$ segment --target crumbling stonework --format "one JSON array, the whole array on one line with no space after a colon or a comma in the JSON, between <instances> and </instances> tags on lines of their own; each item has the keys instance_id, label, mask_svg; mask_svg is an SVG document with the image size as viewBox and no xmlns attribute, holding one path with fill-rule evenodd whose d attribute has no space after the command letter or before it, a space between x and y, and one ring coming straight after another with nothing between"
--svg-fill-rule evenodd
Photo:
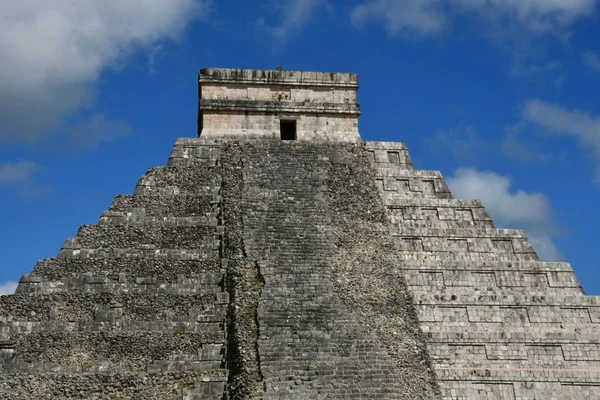
<instances>
[{"instance_id":1,"label":"crumbling stonework","mask_svg":"<svg viewBox=\"0 0 600 400\"><path fill-rule=\"evenodd\" d=\"M361 142L335 122L338 114L357 119L356 75L301 73L290 71L205 70L206 100L200 110L229 126L209 125L199 139L178 139L166 167L151 168L138 182L133 195L118 195L96 225L81 226L75 238L67 239L57 257L39 261L31 273L22 277L15 295L0 297L0 398L21 399L478 399L596 399L600 385L600 300L585 295L569 264L541 262L522 231L497 229L479 200L455 200L439 171L415 171L404 143ZM295 104L293 113L317 115L334 133L299 122L297 140L270 140L277 132L251 135L226 115L253 115L252 107L270 106L266 113L274 131L280 118L289 118L288 104L271 105L273 94Z\"/></svg>"}]
</instances>

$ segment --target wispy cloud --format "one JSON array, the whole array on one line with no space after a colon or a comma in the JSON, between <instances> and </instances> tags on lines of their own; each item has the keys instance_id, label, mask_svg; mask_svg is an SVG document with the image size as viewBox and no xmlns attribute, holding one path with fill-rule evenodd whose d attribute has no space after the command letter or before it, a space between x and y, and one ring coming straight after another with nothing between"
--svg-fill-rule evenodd
<instances>
[{"instance_id":1,"label":"wispy cloud","mask_svg":"<svg viewBox=\"0 0 600 400\"><path fill-rule=\"evenodd\" d=\"M282 43L286 42L310 23L319 9L328 6L327 0L287 0L281 2L273 3L279 16L280 24L266 28L268 28L278 43ZM259 22L266 26L264 19Z\"/></svg>"},{"instance_id":2,"label":"wispy cloud","mask_svg":"<svg viewBox=\"0 0 600 400\"><path fill-rule=\"evenodd\" d=\"M34 162L30 161L19 161L15 163L6 163L0 164L0 183L11 183L18 182L26 180L31 179L34 173L40 170L40 166Z\"/></svg>"},{"instance_id":3,"label":"wispy cloud","mask_svg":"<svg viewBox=\"0 0 600 400\"><path fill-rule=\"evenodd\" d=\"M595 177L595 182L600 186L600 116L595 116L581 110L568 110L554 103L548 102L539 99L535 99L527 102L524 106L522 114L525 121L542 127L554 133L568 135L576 138L581 147L588 151L595 165L596 172Z\"/></svg>"},{"instance_id":4,"label":"wispy cloud","mask_svg":"<svg viewBox=\"0 0 600 400\"><path fill-rule=\"evenodd\" d=\"M600 72L600 54L596 52L591 51L587 51L582 53L581 57L582 63L586 66L591 70L596 72Z\"/></svg>"},{"instance_id":5,"label":"wispy cloud","mask_svg":"<svg viewBox=\"0 0 600 400\"><path fill-rule=\"evenodd\" d=\"M149 48L166 39L176 39L185 27L193 20L202 15L208 0L79 0L57 0L49 2L44 0L29 0L25 2L13 1L0 1L0 13L2 20L0 27L0 70L0 141L38 142L59 129L61 122L84 106L90 105L94 98L97 79L106 68L122 68L131 54L139 48Z\"/></svg>"},{"instance_id":6,"label":"wispy cloud","mask_svg":"<svg viewBox=\"0 0 600 400\"><path fill-rule=\"evenodd\" d=\"M479 171L473 168L458 168L453 175L446 180L455 198L480 199L498 227L510 228L523 227L526 232L531 243L541 259L547 261L555 261L562 260L563 256L555 244L552 237L558 234L553 210L550 205L548 197L540 193L528 193L522 190L515 191L511 190L511 182L509 178L490 171Z\"/></svg>"},{"instance_id":7,"label":"wispy cloud","mask_svg":"<svg viewBox=\"0 0 600 400\"><path fill-rule=\"evenodd\" d=\"M0 187L17 193L22 200L29 201L49 193L49 188L36 182L35 176L44 170L40 165L32 161L19 161L12 163L8 162L0 164ZM3 193L8 193L5 189Z\"/></svg>"},{"instance_id":8,"label":"wispy cloud","mask_svg":"<svg viewBox=\"0 0 600 400\"><path fill-rule=\"evenodd\" d=\"M383 21L388 31L393 34L404 31L420 35L428 36L438 34L446 29L454 19L464 16L472 16L475 21L483 22L482 26L495 36L501 36L507 33L514 35L523 33L564 35L573 22L579 18L592 16L597 0L571 0L567 1L557 0L369 0L355 7L351 15L352 22L357 26L371 20Z\"/></svg>"},{"instance_id":9,"label":"wispy cloud","mask_svg":"<svg viewBox=\"0 0 600 400\"><path fill-rule=\"evenodd\" d=\"M17 282L10 281L6 281L8 282L0 283L0 295L7 295L14 294L18 284Z\"/></svg>"},{"instance_id":10,"label":"wispy cloud","mask_svg":"<svg viewBox=\"0 0 600 400\"><path fill-rule=\"evenodd\" d=\"M483 18L488 27L495 29L500 27L504 29L511 28L520 32L528 32L534 34L545 34L549 33L564 36L564 30L568 28L579 18L592 16L595 10L596 0L571 0L567 1L557 0L449 0L448 4L458 11L472 12Z\"/></svg>"},{"instance_id":11,"label":"wispy cloud","mask_svg":"<svg viewBox=\"0 0 600 400\"><path fill-rule=\"evenodd\" d=\"M351 12L351 21L356 26L364 26L368 21L380 20L384 23L388 32L392 34L402 33L411 35L414 34L423 37L436 35L444 31L447 25L447 16L442 6L442 2L438 0L372 0L359 5Z\"/></svg>"}]
</instances>

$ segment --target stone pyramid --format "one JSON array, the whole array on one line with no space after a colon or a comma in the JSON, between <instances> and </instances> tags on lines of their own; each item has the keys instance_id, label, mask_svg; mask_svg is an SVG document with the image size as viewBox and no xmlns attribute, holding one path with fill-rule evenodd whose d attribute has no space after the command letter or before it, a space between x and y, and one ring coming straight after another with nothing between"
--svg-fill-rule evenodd
<instances>
[{"instance_id":1,"label":"stone pyramid","mask_svg":"<svg viewBox=\"0 0 600 400\"><path fill-rule=\"evenodd\" d=\"M414 170L404 143L362 142L358 131L357 74L249 70L205 69L199 73L199 139L178 139L166 167L151 168L138 182L133 195L118 195L96 225L81 226L75 238L67 239L57 257L37 262L31 274L22 277L15 295L0 296L0 399L579 399L600 399L600 301L585 295L569 264L541 262L522 231L497 229L479 201L454 199L439 172Z\"/></svg>"}]
</instances>

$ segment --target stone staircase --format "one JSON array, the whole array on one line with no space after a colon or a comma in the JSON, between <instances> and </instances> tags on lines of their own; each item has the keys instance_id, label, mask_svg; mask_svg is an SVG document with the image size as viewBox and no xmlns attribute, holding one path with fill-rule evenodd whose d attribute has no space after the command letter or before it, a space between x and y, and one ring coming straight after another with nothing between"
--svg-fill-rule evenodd
<instances>
[{"instance_id":1,"label":"stone staircase","mask_svg":"<svg viewBox=\"0 0 600 400\"><path fill-rule=\"evenodd\" d=\"M352 234L355 227L340 227L339 208L335 207L336 196L331 189L334 184L337 192L344 190L354 191L363 183L354 177L347 181L340 180L334 171L363 166L369 171L368 160L353 152L358 146L301 144L272 141L260 141L240 146L239 168L243 171L243 188L240 215L243 222L243 243L246 260L256 266L259 295L256 307L257 352L259 359L259 379L263 382L262 393L254 394L254 398L273 399L410 399L436 398L435 382L431 371L417 361L414 353L392 355L376 331L368 328L369 323L352 308L352 299L335 283L340 272L334 256L341 243L336 244L334 232ZM343 199L351 210L366 214L371 208L356 195ZM364 189L373 195L377 192L368 173L371 188ZM377 203L374 210L384 212L381 203ZM358 245L354 248L368 253L369 249ZM403 320L396 328L403 329L408 323ZM403 374L402 363L412 366Z\"/></svg>"},{"instance_id":2,"label":"stone staircase","mask_svg":"<svg viewBox=\"0 0 600 400\"><path fill-rule=\"evenodd\" d=\"M367 142L366 146L373 166L378 187L386 207L396 248L403 261L401 266L415 305L444 399L595 399L600 397L600 298L585 296L569 264L540 261L521 230L497 229L479 201L453 199L439 171L414 171L406 146L400 143Z\"/></svg>"},{"instance_id":3,"label":"stone staircase","mask_svg":"<svg viewBox=\"0 0 600 400\"><path fill-rule=\"evenodd\" d=\"M74 238L67 239L56 258L38 261L31 274L22 277L15 295L0 297L0 398L21 399L422 399L595 399L600 391L600 298L585 296L569 264L541 262L522 231L496 228L480 201L454 199L439 171L415 171L405 146L400 143L337 144L271 141L226 141L203 139L178 139L166 167L150 168L137 184L133 195L118 195L96 225L83 225Z\"/></svg>"},{"instance_id":4,"label":"stone staircase","mask_svg":"<svg viewBox=\"0 0 600 400\"><path fill-rule=\"evenodd\" d=\"M0 378L0 398L41 398L131 399L153 398L224 399L227 378L225 321L229 295L223 288L224 271L219 253L222 229L220 221L220 179L217 169L218 145L208 142L196 147L197 157L187 158L179 151L183 145L178 141L167 167L152 168L140 179L133 196L117 196L109 210L103 213L98 224L82 226L75 237L66 241L56 258L43 260L37 263L31 274L23 277L14 296L0 296L1 371Z\"/></svg>"}]
</instances>

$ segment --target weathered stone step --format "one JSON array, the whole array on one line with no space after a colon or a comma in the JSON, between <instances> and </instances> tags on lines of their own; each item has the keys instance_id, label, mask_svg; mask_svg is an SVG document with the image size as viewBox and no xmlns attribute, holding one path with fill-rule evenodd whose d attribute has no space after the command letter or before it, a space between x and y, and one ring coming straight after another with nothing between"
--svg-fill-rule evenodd
<instances>
[{"instance_id":1,"label":"weathered stone step","mask_svg":"<svg viewBox=\"0 0 600 400\"><path fill-rule=\"evenodd\" d=\"M456 319L435 321L422 321L421 328L425 335L429 337L429 343L437 346L456 345L461 344L466 346L475 345L504 346L508 343L512 345L561 344L576 345L586 343L599 343L600 339L597 334L600 323L592 323L588 320L583 319L579 321L575 318L559 321L548 321L530 322L525 317L522 321L515 318L508 318L503 321L484 321L475 319L474 321L463 320L458 314ZM468 334L464 341L458 336L458 332L465 329L468 325ZM444 333L451 335L451 340L439 340Z\"/></svg>"},{"instance_id":2,"label":"weathered stone step","mask_svg":"<svg viewBox=\"0 0 600 400\"><path fill-rule=\"evenodd\" d=\"M415 237L416 238L450 238L454 239L471 238L475 239L486 238L499 241L503 240L526 239L527 237L524 231L519 229L502 229L498 228L490 229L474 229L452 228L409 228L399 225L395 225L390 228L390 232L392 236L397 236L407 238Z\"/></svg>"},{"instance_id":3,"label":"weathered stone step","mask_svg":"<svg viewBox=\"0 0 600 400\"><path fill-rule=\"evenodd\" d=\"M375 183L382 197L384 205L393 204L399 199L414 198L445 199L452 199L453 197L440 172L438 171L430 171L412 170L401 168L386 168L375 170Z\"/></svg>"},{"instance_id":4,"label":"weathered stone step","mask_svg":"<svg viewBox=\"0 0 600 400\"><path fill-rule=\"evenodd\" d=\"M502 230L470 230L466 229L430 230L426 228L404 230L392 232L392 238L398 251L422 252L424 256L433 253L444 253L448 252L485 254L494 255L514 255L517 261L522 254L530 258L537 259L537 255L524 234L518 231L512 232L506 232Z\"/></svg>"},{"instance_id":5,"label":"weathered stone step","mask_svg":"<svg viewBox=\"0 0 600 400\"><path fill-rule=\"evenodd\" d=\"M401 227L411 227L452 228L494 228L494 223L485 210L481 202L471 200L406 198L392 197L386 205L388 219L391 223Z\"/></svg>"},{"instance_id":6,"label":"weathered stone step","mask_svg":"<svg viewBox=\"0 0 600 400\"><path fill-rule=\"evenodd\" d=\"M482 363L476 362L455 365L445 365L440 363L435 369L439 379L444 380L455 380L455 379L467 381L492 382L496 383L505 381L518 383L521 382L560 382L564 383L568 382L584 384L585 383L596 384L600 383L600 369L595 363L591 364L581 363L579 368L562 368L556 365L552 366L541 367L534 363L518 368L506 367L507 362L498 360L489 360ZM561 399L574 398L570 396L565 397L560 397ZM593 397L583 397L587 399L593 399Z\"/></svg>"},{"instance_id":7,"label":"weathered stone step","mask_svg":"<svg viewBox=\"0 0 600 400\"><path fill-rule=\"evenodd\" d=\"M575 287L550 287L542 285L537 286L517 287L505 286L501 287L495 286L491 283L482 282L476 286L468 287L463 287L453 286L449 287L432 285L428 287L422 285L416 286L412 285L408 285L409 290L412 295L417 298L423 295L438 294L447 298L453 296L476 297L480 295L493 296L500 298L506 296L522 296L527 295L543 297L544 296L559 296L563 295L572 296L584 296L579 288ZM510 300L507 300L506 306L511 305ZM439 302L438 305L443 306L445 302Z\"/></svg>"},{"instance_id":8,"label":"weathered stone step","mask_svg":"<svg viewBox=\"0 0 600 400\"><path fill-rule=\"evenodd\" d=\"M410 170L403 168L399 166L387 166L383 168L377 168L374 173L376 179L381 179L384 177L394 177L400 179L404 178L409 179L443 179L442 173L438 170Z\"/></svg>"},{"instance_id":9,"label":"weathered stone step","mask_svg":"<svg viewBox=\"0 0 600 400\"><path fill-rule=\"evenodd\" d=\"M121 293L117 294L107 293L83 293L64 292L48 294L19 294L0 297L0 323L18 322L69 321L103 321L118 320L141 321L176 321L218 322L223 320L228 302L228 294L223 292L210 294L179 294Z\"/></svg>"},{"instance_id":10,"label":"weathered stone step","mask_svg":"<svg viewBox=\"0 0 600 400\"><path fill-rule=\"evenodd\" d=\"M206 294L220 292L223 284L223 275L220 271L216 273L209 273L195 274L191 277L177 276L176 282L165 282L154 276L146 277L132 277L124 273L110 276L104 275L81 274L68 277L64 277L57 281L44 280L42 277L33 275L24 275L19 282L16 293L58 293L62 292L79 293L174 293L182 294L191 293L199 293Z\"/></svg>"},{"instance_id":11,"label":"weathered stone step","mask_svg":"<svg viewBox=\"0 0 600 400\"><path fill-rule=\"evenodd\" d=\"M192 312L186 317L184 316L170 320L155 320L151 319L139 320L133 320L122 317L118 308L101 309L96 312L93 320L78 320L87 316L70 315L61 320L56 319L45 321L13 321L0 324L0 332L6 338L5 342L10 342L19 335L26 334L42 334L51 332L57 334L83 334L108 333L131 334L148 334L169 332L174 333L196 333L206 335L209 341L219 341L223 333L224 314L222 314L224 307L218 306L207 308L208 314L201 311Z\"/></svg>"},{"instance_id":12,"label":"weathered stone step","mask_svg":"<svg viewBox=\"0 0 600 400\"><path fill-rule=\"evenodd\" d=\"M172 149L168 162L168 166L185 166L190 165L205 164L214 166L219 158L221 151L221 139L217 138L212 139L204 138L179 138Z\"/></svg>"},{"instance_id":13,"label":"weathered stone step","mask_svg":"<svg viewBox=\"0 0 600 400\"><path fill-rule=\"evenodd\" d=\"M395 226L400 226L404 228L419 229L417 228L438 229L458 229L456 228L465 229L493 229L494 225L492 221L465 221L453 220L443 221L428 219L417 219L415 220L402 220L398 221L396 220L392 222ZM387 217L393 218L389 212Z\"/></svg>"},{"instance_id":14,"label":"weathered stone step","mask_svg":"<svg viewBox=\"0 0 600 400\"><path fill-rule=\"evenodd\" d=\"M423 332L429 344L434 343L460 345L479 345L495 343L533 343L554 345L558 343L584 347L598 355L599 348L598 324L586 324L576 331L564 329L552 325L542 329L523 325L519 326L509 325L509 329L504 330L500 322L496 330L490 330L489 324L483 324L469 323L467 330L458 326L453 330L451 326L447 328L442 324L422 324Z\"/></svg>"},{"instance_id":15,"label":"weathered stone step","mask_svg":"<svg viewBox=\"0 0 600 400\"><path fill-rule=\"evenodd\" d=\"M596 305L572 305L524 304L507 302L501 305L497 300L492 306L483 302L476 302L468 304L452 302L453 303L422 304L419 299L416 303L417 312L422 325L430 325L435 322L451 324L455 322L464 324L473 323L500 323L509 326L515 325L546 324L562 325L575 324L582 324L582 328L587 324L600 324L600 307Z\"/></svg>"},{"instance_id":16,"label":"weathered stone step","mask_svg":"<svg viewBox=\"0 0 600 400\"><path fill-rule=\"evenodd\" d=\"M539 261L539 259L535 253L500 253L470 252L448 251L428 251L408 250L398 249L396 253L400 256L401 260L417 261L421 260L440 261L473 261L477 262L486 261L508 262L517 261ZM403 243L400 247L407 247Z\"/></svg>"},{"instance_id":17,"label":"weathered stone step","mask_svg":"<svg viewBox=\"0 0 600 400\"><path fill-rule=\"evenodd\" d=\"M182 195L208 195L217 193L221 184L221 180L216 167L195 168L194 166L189 167L179 166L172 166L168 167L158 167L150 168L145 175L140 178L136 186L134 193L136 195Z\"/></svg>"},{"instance_id":18,"label":"weathered stone step","mask_svg":"<svg viewBox=\"0 0 600 400\"><path fill-rule=\"evenodd\" d=\"M544 307L548 306L567 307L600 307L600 296L570 295L531 295L528 291L522 294L508 295L496 295L484 293L476 294L467 294L437 293L430 291L417 294L413 294L414 304L425 305L444 304L450 306L470 305L493 306L502 306L506 304L510 304L519 307L539 306Z\"/></svg>"},{"instance_id":19,"label":"weathered stone step","mask_svg":"<svg viewBox=\"0 0 600 400\"><path fill-rule=\"evenodd\" d=\"M222 400L227 379L226 371L210 371L162 372L156 373L140 372L114 372L108 371L103 373L77 374L64 373L59 370L53 373L43 373L36 375L27 373L7 374L0 374L0 398L13 399L38 399L42 400L65 399L89 399L93 400L120 399L161 400L165 399L184 400Z\"/></svg>"},{"instance_id":20,"label":"weathered stone step","mask_svg":"<svg viewBox=\"0 0 600 400\"><path fill-rule=\"evenodd\" d=\"M148 248L195 249L201 247L203 241L207 238L212 239L220 235L221 227L193 226L141 226L137 225L113 226L83 225L78 231L76 237L66 240L62 248L96 248L101 249L137 247L144 246Z\"/></svg>"},{"instance_id":21,"label":"weathered stone step","mask_svg":"<svg viewBox=\"0 0 600 400\"><path fill-rule=\"evenodd\" d=\"M190 217L197 216L216 215L219 211L219 204L221 200L219 194L212 194L208 195L177 195L173 196L153 195L120 195L115 197L108 211L110 213L120 212L127 213L131 213L139 218L158 217ZM101 217L108 216L105 211Z\"/></svg>"},{"instance_id":22,"label":"weathered stone step","mask_svg":"<svg viewBox=\"0 0 600 400\"><path fill-rule=\"evenodd\" d=\"M215 273L223 272L222 262L218 257L218 253L211 257L207 254L202 255L204 259L176 259L167 257L166 254L157 254L153 250L145 258L143 253L137 257L85 258L51 258L38 261L29 277L40 277L48 281L56 281L82 274L90 274L96 276L104 275L113 280L117 279L121 283L137 282L137 278L153 277L159 283L177 283L186 278L203 279L202 276L212 277ZM181 249L173 252L182 253Z\"/></svg>"},{"instance_id":23,"label":"weathered stone step","mask_svg":"<svg viewBox=\"0 0 600 400\"><path fill-rule=\"evenodd\" d=\"M590 368L584 365L580 368L567 369L549 368L540 368L532 365L526 369L505 367L507 365L499 365L493 368L488 368L484 365L477 365L477 367L451 367L437 368L436 373L442 389L442 399L447 400L490 399L494 398L517 399L596 399L600 382L600 370L596 368Z\"/></svg>"},{"instance_id":24,"label":"weathered stone step","mask_svg":"<svg viewBox=\"0 0 600 400\"><path fill-rule=\"evenodd\" d=\"M517 255L529 255L526 259L530 258L537 259L537 255L523 231L519 230L497 229L448 229L426 228L404 228L393 227L390 232L398 250L428 253L442 253L446 252L469 253L478 253L494 255L502 254Z\"/></svg>"},{"instance_id":25,"label":"weathered stone step","mask_svg":"<svg viewBox=\"0 0 600 400\"><path fill-rule=\"evenodd\" d=\"M389 166L413 169L413 165L407 148L404 143L388 142L372 142L368 141L364 143L367 151L367 155L373 166L375 169L384 168Z\"/></svg>"},{"instance_id":26,"label":"weathered stone step","mask_svg":"<svg viewBox=\"0 0 600 400\"><path fill-rule=\"evenodd\" d=\"M204 353L204 348L208 346L213 346L218 347L216 354L209 357L202 355L186 355L188 360L179 361L177 360L153 361L132 366L131 364L114 361L107 361L97 362L89 361L79 364L74 364L64 365L60 363L25 363L18 360L5 363L2 367L2 373L6 374L25 373L46 374L60 372L66 374L84 374L105 373L110 371L111 373L120 372L124 373L131 372L145 372L150 373L169 372L202 371L213 372L221 370L225 373L225 368L224 355L225 350L223 344L206 344L199 352ZM182 357L171 357L174 358L184 358Z\"/></svg>"},{"instance_id":27,"label":"weathered stone step","mask_svg":"<svg viewBox=\"0 0 600 400\"><path fill-rule=\"evenodd\" d=\"M135 248L88 249L84 248L72 247L68 240L58 254L57 258L99 259L120 258L126 258L132 260L131 263L138 261L151 259L164 260L216 260L219 256L220 244L220 240L216 239L204 238L197 248L191 249L180 249L164 248L158 249L152 245Z\"/></svg>"},{"instance_id":28,"label":"weathered stone step","mask_svg":"<svg viewBox=\"0 0 600 400\"><path fill-rule=\"evenodd\" d=\"M399 199L392 205L386 205L387 210L414 208L415 210L433 208L438 209L444 209L444 212L450 213L457 210L475 210L474 215L473 216L478 219L490 219L489 215L485 212L483 204L480 200L464 199L424 199L407 198L403 199Z\"/></svg>"},{"instance_id":29,"label":"weathered stone step","mask_svg":"<svg viewBox=\"0 0 600 400\"><path fill-rule=\"evenodd\" d=\"M128 213L107 211L103 213L98 223L99 226L119 226L136 225L156 227L188 226L209 227L215 227L219 225L217 214L211 215L188 217L175 217L171 216L165 217L151 217L143 216L143 209L141 213L135 212Z\"/></svg>"},{"instance_id":30,"label":"weathered stone step","mask_svg":"<svg viewBox=\"0 0 600 400\"><path fill-rule=\"evenodd\" d=\"M406 199L453 199L451 192L444 192L441 188L439 191L435 188L435 184L431 184L431 188L424 187L427 189L411 190L405 190L401 192L387 192L382 195L384 204L392 204L399 199L401 200ZM381 192L381 185L382 184L378 183L379 189ZM426 180L425 182L430 182Z\"/></svg>"},{"instance_id":31,"label":"weathered stone step","mask_svg":"<svg viewBox=\"0 0 600 400\"><path fill-rule=\"evenodd\" d=\"M186 332L184 327L177 329L175 325L168 332L165 325L156 327L164 331L123 331L85 332L51 331L24 333L11 333L8 339L4 333L4 343L11 342L2 348L2 355L5 367L11 363L59 363L66 366L84 361L95 363L100 363L104 361L118 362L125 368L131 369L156 361L168 361L173 357L184 354L201 354L202 346L208 344L223 344L225 340L224 332L219 328L219 324L211 324L205 323L201 331Z\"/></svg>"},{"instance_id":32,"label":"weathered stone step","mask_svg":"<svg viewBox=\"0 0 600 400\"><path fill-rule=\"evenodd\" d=\"M465 260L446 260L442 261L434 260L404 260L402 263L403 269L433 270L450 270L491 271L516 271L514 270L524 271L571 272L572 269L569 263L563 262L549 262L536 260L528 261L522 261L518 260L510 261L480 260L471 261Z\"/></svg>"},{"instance_id":33,"label":"weathered stone step","mask_svg":"<svg viewBox=\"0 0 600 400\"><path fill-rule=\"evenodd\" d=\"M580 290L580 284L572 271L561 271L557 272L533 270L512 270L496 271L483 269L479 271L471 270L459 270L431 269L413 270L403 270L408 286L443 287L450 291L454 289L459 290L473 288L524 288L528 287L535 288L576 288Z\"/></svg>"}]
</instances>

